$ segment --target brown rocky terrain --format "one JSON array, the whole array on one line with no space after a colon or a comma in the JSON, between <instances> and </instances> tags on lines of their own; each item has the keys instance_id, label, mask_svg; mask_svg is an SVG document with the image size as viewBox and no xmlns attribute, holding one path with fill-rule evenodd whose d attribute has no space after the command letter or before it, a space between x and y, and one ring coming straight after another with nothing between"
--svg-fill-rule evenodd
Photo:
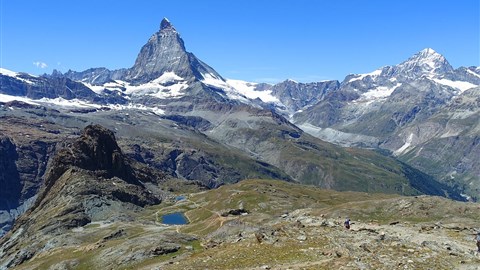
<instances>
[{"instance_id":1,"label":"brown rocky terrain","mask_svg":"<svg viewBox=\"0 0 480 270\"><path fill-rule=\"evenodd\" d=\"M246 180L233 185L226 185L214 190L184 194L180 200L167 199L158 205L148 206L139 211L125 212L131 219L125 220L97 220L84 225L64 230L62 234L49 238L32 258L13 269L225 269L440 269L477 269L480 265L480 255L476 251L474 236L478 228L480 209L479 204L452 201L444 198L428 196L404 196L331 191L308 186L269 180ZM183 212L189 223L185 225L166 225L161 223L163 214ZM351 230L346 230L342 223L347 216L352 220ZM17 231L11 238L21 238L23 233Z\"/></svg>"},{"instance_id":2,"label":"brown rocky terrain","mask_svg":"<svg viewBox=\"0 0 480 270\"><path fill-rule=\"evenodd\" d=\"M49 166L44 182L32 207L22 216L17 220L11 233L0 240L2 247L2 256L6 258L6 266L16 265L33 256L42 246L42 241L47 241L56 235L61 235L64 231L75 227L82 226L99 219L123 220L127 217L123 212L136 211L147 205L160 204L162 192L155 188L155 194L147 188L145 184L148 180L150 187L158 187L159 183L165 180L165 175L150 169L125 157L116 142L113 132L97 125L90 125L85 128L79 138L72 141L67 141L56 153ZM62 244L57 243L42 247L48 249L56 247ZM22 234L18 238L13 235ZM31 243L27 246L22 246L26 243Z\"/></svg>"}]
</instances>

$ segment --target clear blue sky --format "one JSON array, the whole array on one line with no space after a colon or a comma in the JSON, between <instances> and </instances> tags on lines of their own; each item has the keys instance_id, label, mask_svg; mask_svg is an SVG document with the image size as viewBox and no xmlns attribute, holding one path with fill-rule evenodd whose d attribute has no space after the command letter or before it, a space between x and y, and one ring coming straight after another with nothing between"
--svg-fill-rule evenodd
<instances>
[{"instance_id":1,"label":"clear blue sky","mask_svg":"<svg viewBox=\"0 0 480 270\"><path fill-rule=\"evenodd\" d=\"M187 49L219 72L223 77L253 81L277 82L288 78L304 82L331 79L343 80L348 73L366 73L386 65L397 64L424 48L429 47L444 55L455 68L462 66L480 66L480 0L441 1L437 0L358 1L282 0L271 1L263 0L222 1L206 0L201 1L147 0L126 1L88 0L78 1L0 0L1 11L0 24L0 66L15 71L21 71L36 74L50 73L54 68L64 72L69 69L81 71L91 67L104 67L114 69L132 66L141 47L158 28L163 17L168 17L184 40Z\"/></svg>"}]
</instances>

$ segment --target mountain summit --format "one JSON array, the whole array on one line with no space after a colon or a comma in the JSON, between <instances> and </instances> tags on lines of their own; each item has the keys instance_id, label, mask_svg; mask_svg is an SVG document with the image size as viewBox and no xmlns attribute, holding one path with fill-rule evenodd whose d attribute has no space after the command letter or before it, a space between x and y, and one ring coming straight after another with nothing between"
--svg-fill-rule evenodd
<instances>
[{"instance_id":1,"label":"mountain summit","mask_svg":"<svg viewBox=\"0 0 480 270\"><path fill-rule=\"evenodd\" d=\"M172 30L176 31L172 24L170 22L167 18L163 18L163 20L161 22L160 26L160 30L169 29L174 29Z\"/></svg>"},{"instance_id":2,"label":"mountain summit","mask_svg":"<svg viewBox=\"0 0 480 270\"><path fill-rule=\"evenodd\" d=\"M411 57L405 61L394 67L396 70L395 74L400 74L407 77L412 78L418 78L424 75L431 77L442 75L452 72L454 70L445 57L437 52L430 48L426 48L415 54Z\"/></svg>"},{"instance_id":3,"label":"mountain summit","mask_svg":"<svg viewBox=\"0 0 480 270\"><path fill-rule=\"evenodd\" d=\"M210 67L201 61L192 54L186 51L184 42L174 27L168 19L164 18L160 25L160 30L151 36L147 43L143 46L138 55L134 65L129 71L126 80L130 81L134 84L139 84L146 83L158 78L166 72L171 72L185 80L190 81L196 79L203 79L203 74L215 74L215 77L222 78Z\"/></svg>"}]
</instances>

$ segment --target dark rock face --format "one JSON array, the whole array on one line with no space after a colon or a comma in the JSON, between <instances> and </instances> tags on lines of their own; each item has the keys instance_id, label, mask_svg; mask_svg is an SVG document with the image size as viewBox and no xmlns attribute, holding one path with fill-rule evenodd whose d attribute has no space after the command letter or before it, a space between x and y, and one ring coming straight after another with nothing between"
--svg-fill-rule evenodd
<instances>
[{"instance_id":1,"label":"dark rock face","mask_svg":"<svg viewBox=\"0 0 480 270\"><path fill-rule=\"evenodd\" d=\"M122 158L122 153L117 143L113 132L98 125L92 125L86 127L81 134L80 138L66 148L61 150L54 159L54 168L74 166L87 170L94 171L105 171L107 177L117 176L121 178L129 178L130 169Z\"/></svg>"},{"instance_id":2,"label":"dark rock face","mask_svg":"<svg viewBox=\"0 0 480 270\"><path fill-rule=\"evenodd\" d=\"M464 81L472 83L476 85L480 85L480 67L476 67L472 66L470 67L461 67L457 69L456 69L454 73L450 73L445 76L446 78L451 80L453 81L457 80Z\"/></svg>"},{"instance_id":3,"label":"dark rock face","mask_svg":"<svg viewBox=\"0 0 480 270\"><path fill-rule=\"evenodd\" d=\"M125 80L138 84L145 83L157 78L166 72L172 72L186 80L203 79L203 74L211 73L216 77L221 78L221 76L210 67L198 59L192 54L187 52L183 41L178 33L173 26L167 19L163 19L160 26L160 30L154 34L142 48L139 53L134 65L128 72Z\"/></svg>"},{"instance_id":4,"label":"dark rock face","mask_svg":"<svg viewBox=\"0 0 480 270\"><path fill-rule=\"evenodd\" d=\"M22 144L16 145L7 137L4 136L0 138L0 230L0 236L10 229L16 217L25 212L32 203L35 195L39 189L43 175L45 171L48 157L52 149L52 145L42 141L33 141L27 144Z\"/></svg>"},{"instance_id":5,"label":"dark rock face","mask_svg":"<svg viewBox=\"0 0 480 270\"><path fill-rule=\"evenodd\" d=\"M182 125L203 131L207 130L212 126L210 122L202 117L194 116L171 115L170 115L164 116L165 119L168 119L173 121L181 125Z\"/></svg>"},{"instance_id":6,"label":"dark rock face","mask_svg":"<svg viewBox=\"0 0 480 270\"><path fill-rule=\"evenodd\" d=\"M314 83L299 83L290 80L286 80L286 81L276 84L271 88L272 94L280 100L289 110L293 112L297 111L302 108L313 105L317 103L322 100L329 93L338 89L340 84L338 81L313 82ZM264 87L261 84L260 87Z\"/></svg>"},{"instance_id":7,"label":"dark rock face","mask_svg":"<svg viewBox=\"0 0 480 270\"><path fill-rule=\"evenodd\" d=\"M112 80L122 79L127 73L127 69L121 69L112 71L106 68L93 68L80 72L70 70L63 75L59 74L60 76L64 76L72 80L77 81L85 82L94 85L101 85L108 82Z\"/></svg>"},{"instance_id":8,"label":"dark rock face","mask_svg":"<svg viewBox=\"0 0 480 270\"><path fill-rule=\"evenodd\" d=\"M71 80L64 77L54 77L50 78L42 77L35 77L24 74L25 80L30 81L26 83L17 78L1 75L0 76L0 93L17 96L23 96L34 99L49 98L56 98L61 97L68 100L76 98L92 101L99 101L99 99L95 92L94 92L84 85L80 83Z\"/></svg>"},{"instance_id":9,"label":"dark rock face","mask_svg":"<svg viewBox=\"0 0 480 270\"><path fill-rule=\"evenodd\" d=\"M15 162L18 158L15 145L11 141L8 137L0 137L0 206L0 210L8 210L14 208L18 206L22 188L20 181L20 176Z\"/></svg>"}]
</instances>

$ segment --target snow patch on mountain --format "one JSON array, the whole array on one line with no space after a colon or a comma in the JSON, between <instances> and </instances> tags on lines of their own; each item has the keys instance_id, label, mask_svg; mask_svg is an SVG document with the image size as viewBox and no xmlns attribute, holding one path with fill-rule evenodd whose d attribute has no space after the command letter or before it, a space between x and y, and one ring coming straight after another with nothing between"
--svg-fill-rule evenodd
<instances>
[{"instance_id":1,"label":"snow patch on mountain","mask_svg":"<svg viewBox=\"0 0 480 270\"><path fill-rule=\"evenodd\" d=\"M379 86L371 89L366 92L362 93L360 97L357 99L350 102L353 104L359 104L368 105L374 102L385 100L387 98L399 87L403 84L401 83L397 83L396 85L392 87L384 86Z\"/></svg>"},{"instance_id":2,"label":"snow patch on mountain","mask_svg":"<svg viewBox=\"0 0 480 270\"><path fill-rule=\"evenodd\" d=\"M150 107L140 104L138 104L130 103L125 105L117 104L113 104L106 106L113 110L120 110L118 111L125 110L133 110L150 111L158 115L162 115L165 114L165 110L162 109L156 106L154 107Z\"/></svg>"},{"instance_id":3,"label":"snow patch on mountain","mask_svg":"<svg viewBox=\"0 0 480 270\"><path fill-rule=\"evenodd\" d=\"M49 107L56 106L64 107L81 108L99 108L103 106L98 104L89 103L83 100L74 99L70 100L67 100L59 97L54 99L46 98L39 99L35 100L25 97L0 94L0 102L4 102L19 101L34 105L41 105Z\"/></svg>"},{"instance_id":4,"label":"snow patch on mountain","mask_svg":"<svg viewBox=\"0 0 480 270\"><path fill-rule=\"evenodd\" d=\"M355 76L358 76L353 78L348 81L349 82L351 82L361 80L368 76L375 77L379 76L382 72L382 69L378 69L370 73L362 74L355 74Z\"/></svg>"},{"instance_id":5,"label":"snow patch on mountain","mask_svg":"<svg viewBox=\"0 0 480 270\"><path fill-rule=\"evenodd\" d=\"M471 71L473 70L467 69L466 69L468 73L470 73L472 75L480 78L480 74L476 74L478 73ZM478 68L475 70L480 71L480 69Z\"/></svg>"},{"instance_id":6,"label":"snow patch on mountain","mask_svg":"<svg viewBox=\"0 0 480 270\"><path fill-rule=\"evenodd\" d=\"M410 134L404 144L404 145L399 148L392 153L396 156L402 155L400 154L404 153L412 144L413 138L413 135L415 134L411 133Z\"/></svg>"},{"instance_id":7,"label":"snow patch on mountain","mask_svg":"<svg viewBox=\"0 0 480 270\"><path fill-rule=\"evenodd\" d=\"M382 86L374 88L366 92L361 95L360 99L370 101L378 100L379 99L383 99L390 96L393 92L396 89L402 85L401 83L397 83L394 87L390 87Z\"/></svg>"},{"instance_id":8,"label":"snow patch on mountain","mask_svg":"<svg viewBox=\"0 0 480 270\"><path fill-rule=\"evenodd\" d=\"M44 105L49 106L54 105L62 107L84 108L98 108L102 107L101 105L87 102L83 100L74 99L70 100L68 100L60 97L54 99L44 98L37 100L40 104L44 103Z\"/></svg>"},{"instance_id":9,"label":"snow patch on mountain","mask_svg":"<svg viewBox=\"0 0 480 270\"><path fill-rule=\"evenodd\" d=\"M84 109L86 108L99 109L103 107L109 108L113 110L135 110L150 111L158 115L161 115L165 113L165 111L157 106L151 107L146 106L142 104L128 103L130 104L106 104L104 105L92 103L82 100L75 99L69 100L61 98L50 99L48 98L44 98L36 100L24 97L0 94L0 102L4 102L19 101L27 103L33 105L51 107L55 106L60 107L67 109L80 108Z\"/></svg>"},{"instance_id":10,"label":"snow patch on mountain","mask_svg":"<svg viewBox=\"0 0 480 270\"><path fill-rule=\"evenodd\" d=\"M207 74L202 74L203 78L202 83L218 88L223 89L229 88L230 87L225 81L210 73L205 73Z\"/></svg>"},{"instance_id":11,"label":"snow patch on mountain","mask_svg":"<svg viewBox=\"0 0 480 270\"><path fill-rule=\"evenodd\" d=\"M161 99L174 98L179 98L185 95L184 91L189 85L184 79L172 72L166 72L159 77L147 83L139 85L132 85L125 81L117 80L100 85L93 85L83 82L84 85L88 87L97 94L101 94L106 89L112 91L119 91L129 95L150 95Z\"/></svg>"},{"instance_id":12,"label":"snow patch on mountain","mask_svg":"<svg viewBox=\"0 0 480 270\"><path fill-rule=\"evenodd\" d=\"M21 77L22 73L19 73L2 68L0 68L0 74L6 76L14 78L21 81L25 82L29 84L35 84L31 81ZM22 74L32 77L37 77L32 75L24 73Z\"/></svg>"},{"instance_id":13,"label":"snow patch on mountain","mask_svg":"<svg viewBox=\"0 0 480 270\"><path fill-rule=\"evenodd\" d=\"M106 87L103 85L93 85L89 83L85 82L80 82L84 85L90 89L94 92L98 94L100 94L104 91Z\"/></svg>"},{"instance_id":14,"label":"snow patch on mountain","mask_svg":"<svg viewBox=\"0 0 480 270\"><path fill-rule=\"evenodd\" d=\"M453 81L446 79L431 79L434 81L440 84L444 85L449 86L458 90L461 92L463 92L468 89L473 88L478 86L476 85L468 82L462 81Z\"/></svg>"},{"instance_id":15,"label":"snow patch on mountain","mask_svg":"<svg viewBox=\"0 0 480 270\"><path fill-rule=\"evenodd\" d=\"M148 95L156 97L161 99L174 98L179 98L185 95L184 90L189 86L186 80L172 72L165 72L159 77L147 83L138 85L132 85L128 82L117 80L109 85L109 83L105 84L105 88L112 90L117 90L121 91L124 89L124 93L130 95Z\"/></svg>"},{"instance_id":16,"label":"snow patch on mountain","mask_svg":"<svg viewBox=\"0 0 480 270\"><path fill-rule=\"evenodd\" d=\"M19 101L34 105L40 105L31 99L24 97L8 95L4 94L0 94L0 102L7 103L7 102L16 101L14 100Z\"/></svg>"},{"instance_id":17,"label":"snow patch on mountain","mask_svg":"<svg viewBox=\"0 0 480 270\"><path fill-rule=\"evenodd\" d=\"M242 93L222 79L210 73L202 74L202 75L204 79L200 81L206 85L214 87L223 90L226 94L228 98L242 102L247 104L251 104L250 100Z\"/></svg>"},{"instance_id":18,"label":"snow patch on mountain","mask_svg":"<svg viewBox=\"0 0 480 270\"><path fill-rule=\"evenodd\" d=\"M153 81L153 82L163 84L175 81L183 81L184 79L177 75L173 72L165 72L158 78Z\"/></svg>"},{"instance_id":19,"label":"snow patch on mountain","mask_svg":"<svg viewBox=\"0 0 480 270\"><path fill-rule=\"evenodd\" d=\"M106 83L102 85L93 85L89 83L83 82L82 83L93 91L98 94L101 94L105 91L103 90L118 91L122 92L130 85L127 82L119 80L115 80Z\"/></svg>"},{"instance_id":20,"label":"snow patch on mountain","mask_svg":"<svg viewBox=\"0 0 480 270\"><path fill-rule=\"evenodd\" d=\"M262 102L269 103L280 103L280 100L276 97L272 95L272 90L258 91L255 90L257 83L253 83L239 80L228 79L227 78L226 83L235 89L241 94L245 96L250 99L255 99L259 98Z\"/></svg>"},{"instance_id":21,"label":"snow patch on mountain","mask_svg":"<svg viewBox=\"0 0 480 270\"><path fill-rule=\"evenodd\" d=\"M0 68L0 74L11 77L16 77L17 75L17 73L3 68Z\"/></svg>"},{"instance_id":22,"label":"snow patch on mountain","mask_svg":"<svg viewBox=\"0 0 480 270\"><path fill-rule=\"evenodd\" d=\"M344 132L330 128L321 128L316 126L309 123L304 123L297 126L305 132L313 136L321 139L325 141L346 147L349 147L361 144L363 146L373 147L377 147L379 142L377 138L370 136L359 134L350 133Z\"/></svg>"}]
</instances>

